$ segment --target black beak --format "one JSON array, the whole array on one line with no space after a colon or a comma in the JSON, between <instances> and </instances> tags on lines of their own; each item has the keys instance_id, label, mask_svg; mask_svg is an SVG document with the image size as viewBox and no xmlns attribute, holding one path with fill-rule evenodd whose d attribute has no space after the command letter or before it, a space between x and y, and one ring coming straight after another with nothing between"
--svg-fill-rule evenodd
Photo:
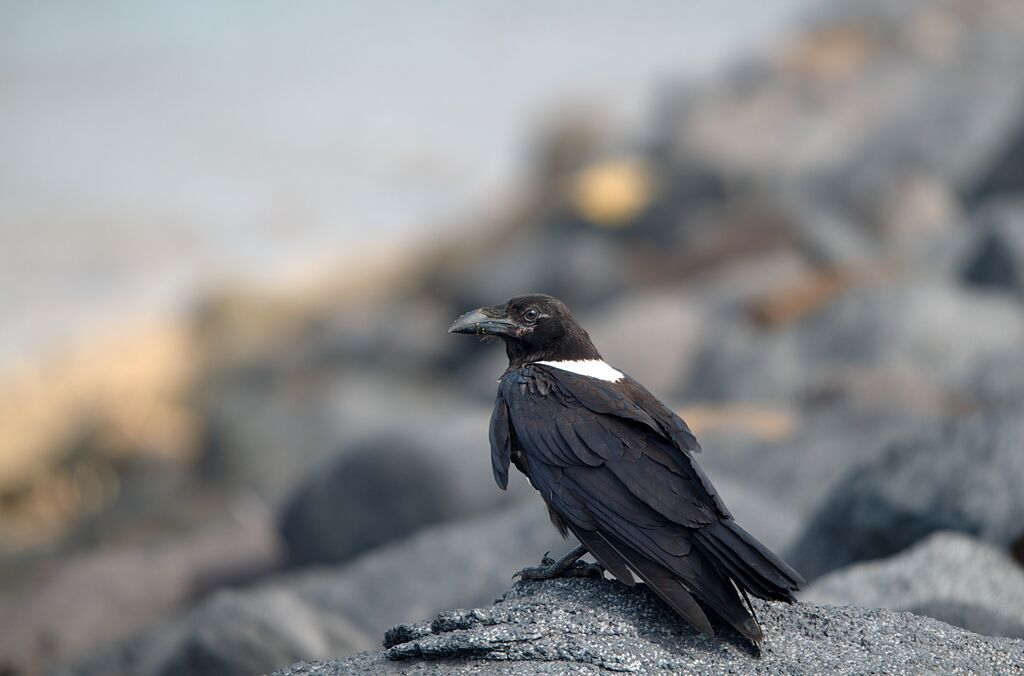
<instances>
[{"instance_id":1,"label":"black beak","mask_svg":"<svg viewBox=\"0 0 1024 676\"><path fill-rule=\"evenodd\" d=\"M480 308L466 313L457 318L448 329L448 333L458 333L484 335L512 335L516 329L516 325L507 319L488 316L489 308Z\"/></svg>"}]
</instances>

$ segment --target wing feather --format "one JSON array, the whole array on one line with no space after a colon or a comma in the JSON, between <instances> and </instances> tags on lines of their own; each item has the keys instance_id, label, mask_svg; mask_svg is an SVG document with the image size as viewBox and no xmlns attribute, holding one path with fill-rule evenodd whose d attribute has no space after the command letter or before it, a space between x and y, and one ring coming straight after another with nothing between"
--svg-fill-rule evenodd
<instances>
[{"instance_id":1,"label":"wing feather","mask_svg":"<svg viewBox=\"0 0 1024 676\"><path fill-rule=\"evenodd\" d=\"M511 438L508 407L499 390L498 395L489 425L489 441L491 450L492 472L497 485L503 490L507 489L509 468L511 457Z\"/></svg>"},{"instance_id":2,"label":"wing feather","mask_svg":"<svg viewBox=\"0 0 1024 676\"><path fill-rule=\"evenodd\" d=\"M700 449L683 421L631 380L614 383L533 365L508 373L502 378L499 408L492 420L503 424L517 462L560 520L616 578L631 584L633 572L698 630L711 633L711 627L695 596L753 641L760 640L760 630L741 602L739 587L764 598L790 598L798 575L734 524L719 496L690 453ZM501 434L492 432L492 455L497 469L508 467Z\"/></svg>"}]
</instances>

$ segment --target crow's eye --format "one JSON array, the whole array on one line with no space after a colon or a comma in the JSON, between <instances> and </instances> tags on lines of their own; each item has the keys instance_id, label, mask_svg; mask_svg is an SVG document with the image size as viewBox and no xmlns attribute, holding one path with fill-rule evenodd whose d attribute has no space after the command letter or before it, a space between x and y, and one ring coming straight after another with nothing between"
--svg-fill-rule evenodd
<instances>
[{"instance_id":1,"label":"crow's eye","mask_svg":"<svg viewBox=\"0 0 1024 676\"><path fill-rule=\"evenodd\" d=\"M523 318L529 322L535 321L539 318L540 314L539 310L535 308L529 308L523 312Z\"/></svg>"}]
</instances>

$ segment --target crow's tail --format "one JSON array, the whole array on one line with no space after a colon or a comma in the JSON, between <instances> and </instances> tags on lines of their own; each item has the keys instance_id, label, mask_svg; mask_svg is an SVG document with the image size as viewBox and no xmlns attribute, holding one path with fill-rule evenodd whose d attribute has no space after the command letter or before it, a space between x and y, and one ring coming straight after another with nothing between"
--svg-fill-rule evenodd
<instances>
[{"instance_id":1,"label":"crow's tail","mask_svg":"<svg viewBox=\"0 0 1024 676\"><path fill-rule=\"evenodd\" d=\"M713 561L718 570L730 578L741 589L762 599L795 602L794 592L804 586L805 582L801 575L743 529L731 519L723 519L696 531L694 541L700 550Z\"/></svg>"}]
</instances>

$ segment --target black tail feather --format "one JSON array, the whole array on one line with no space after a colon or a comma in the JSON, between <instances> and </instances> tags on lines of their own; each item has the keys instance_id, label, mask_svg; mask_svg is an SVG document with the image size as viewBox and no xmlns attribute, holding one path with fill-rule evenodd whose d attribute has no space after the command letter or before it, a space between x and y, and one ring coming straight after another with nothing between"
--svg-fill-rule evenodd
<instances>
[{"instance_id":1,"label":"black tail feather","mask_svg":"<svg viewBox=\"0 0 1024 676\"><path fill-rule=\"evenodd\" d=\"M714 631L706 615L694 598L682 584L675 573L637 552L623 543L607 538L609 543L629 565L644 582L647 586L696 629L707 636L714 636Z\"/></svg>"},{"instance_id":2,"label":"black tail feather","mask_svg":"<svg viewBox=\"0 0 1024 676\"><path fill-rule=\"evenodd\" d=\"M635 586L635 581L627 566L627 562L603 536L598 531L587 531L582 529L572 528L574 534L602 566L607 570L618 580L628 586Z\"/></svg>"},{"instance_id":3,"label":"black tail feather","mask_svg":"<svg viewBox=\"0 0 1024 676\"><path fill-rule=\"evenodd\" d=\"M720 569L745 589L760 599L795 602L794 592L806 583L798 573L730 519L724 519L697 530L694 542L715 561Z\"/></svg>"}]
</instances>

